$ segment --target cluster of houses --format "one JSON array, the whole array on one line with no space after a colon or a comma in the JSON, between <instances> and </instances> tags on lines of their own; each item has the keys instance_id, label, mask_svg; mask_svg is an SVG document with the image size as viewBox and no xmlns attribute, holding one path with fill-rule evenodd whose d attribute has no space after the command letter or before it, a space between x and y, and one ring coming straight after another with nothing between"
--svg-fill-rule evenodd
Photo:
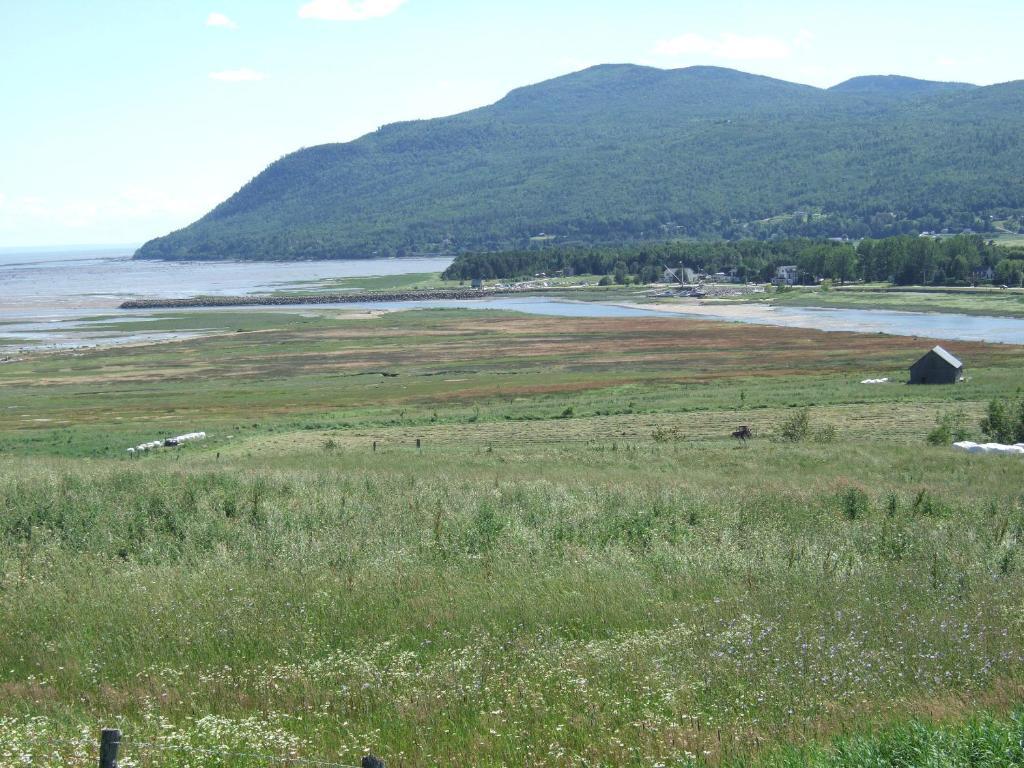
<instances>
[{"instance_id":1,"label":"cluster of houses","mask_svg":"<svg viewBox=\"0 0 1024 768\"><path fill-rule=\"evenodd\" d=\"M738 283L742 282L736 269L711 274L685 267L666 268L662 275L662 282L688 285L705 280L721 283ZM771 281L773 285L796 285L799 281L799 268L795 265L787 265L776 268L776 275Z\"/></svg>"},{"instance_id":2,"label":"cluster of houses","mask_svg":"<svg viewBox=\"0 0 1024 768\"><path fill-rule=\"evenodd\" d=\"M686 267L666 268L662 275L662 282L671 283L692 284L704 280L721 283L738 283L742 282L736 269L711 273L707 273Z\"/></svg>"}]
</instances>

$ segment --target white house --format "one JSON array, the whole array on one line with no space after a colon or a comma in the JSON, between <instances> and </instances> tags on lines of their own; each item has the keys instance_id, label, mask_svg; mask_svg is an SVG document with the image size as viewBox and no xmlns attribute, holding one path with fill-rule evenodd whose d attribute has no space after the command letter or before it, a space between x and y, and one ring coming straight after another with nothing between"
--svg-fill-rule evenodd
<instances>
[{"instance_id":1,"label":"white house","mask_svg":"<svg viewBox=\"0 0 1024 768\"><path fill-rule=\"evenodd\" d=\"M775 285L794 285L798 282L799 276L799 271L796 265L777 266L776 275L771 282Z\"/></svg>"}]
</instances>

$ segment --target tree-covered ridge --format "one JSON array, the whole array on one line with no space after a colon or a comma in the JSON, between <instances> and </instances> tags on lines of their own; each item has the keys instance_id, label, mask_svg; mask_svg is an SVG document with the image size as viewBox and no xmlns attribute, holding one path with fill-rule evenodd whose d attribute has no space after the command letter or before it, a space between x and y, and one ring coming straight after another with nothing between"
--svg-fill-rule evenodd
<instances>
[{"instance_id":1,"label":"tree-covered ridge","mask_svg":"<svg viewBox=\"0 0 1024 768\"><path fill-rule=\"evenodd\" d=\"M563 242L596 243L680 238L879 237L940 229L989 231L993 220L1018 221L1024 209L1024 81L982 88L873 78L827 90L711 67L665 70L627 65L604 65L513 91L496 104L451 117L387 125L353 142L302 149L273 163L237 193L194 224L142 246L137 257L180 259L276 259L365 257L435 251L497 250L522 247L542 232Z\"/></svg>"},{"instance_id":2,"label":"tree-covered ridge","mask_svg":"<svg viewBox=\"0 0 1024 768\"><path fill-rule=\"evenodd\" d=\"M902 98L940 92L959 91L972 89L978 87L971 84L958 82L941 82L929 81L897 75L886 75L884 76L861 76L852 78L834 86L828 90L849 93L874 94L886 94L890 96Z\"/></svg>"},{"instance_id":3,"label":"tree-covered ridge","mask_svg":"<svg viewBox=\"0 0 1024 768\"><path fill-rule=\"evenodd\" d=\"M553 247L519 251L460 254L442 276L446 279L508 279L559 273L614 275L621 282L627 277L646 283L658 281L666 269L681 266L709 273L724 272L744 280L769 281L781 265L797 265L803 282L813 282L817 279L887 281L903 284L965 284L982 280L1019 284L1024 266L1024 249L1003 248L974 235L940 239L923 237L899 236L877 240L865 239L857 243L799 239L771 241L743 240L738 241L654 243L591 247Z\"/></svg>"}]
</instances>

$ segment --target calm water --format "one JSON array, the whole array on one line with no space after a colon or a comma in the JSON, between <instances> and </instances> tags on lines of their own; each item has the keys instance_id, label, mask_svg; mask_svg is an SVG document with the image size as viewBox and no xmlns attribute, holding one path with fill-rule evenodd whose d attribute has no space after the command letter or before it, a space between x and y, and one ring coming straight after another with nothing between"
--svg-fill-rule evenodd
<instances>
[{"instance_id":1,"label":"calm water","mask_svg":"<svg viewBox=\"0 0 1024 768\"><path fill-rule=\"evenodd\" d=\"M394 302L358 302L339 304L315 305L322 307L361 309L373 310L454 309L501 310L548 316L571 317L666 317L667 313L651 309L534 296L502 297L475 300L425 300Z\"/></svg>"},{"instance_id":2,"label":"calm water","mask_svg":"<svg viewBox=\"0 0 1024 768\"><path fill-rule=\"evenodd\" d=\"M288 287L312 287L323 281L337 278L442 271L451 261L447 258L423 258L283 263L131 262L131 248L97 250L0 252L0 350L29 345L67 347L173 338L196 334L120 333L90 331L88 317L121 317L135 321L160 314L152 312L127 312L115 309L120 302L133 297L185 297L198 294L227 295L262 293ZM562 317L674 317L714 319L832 331L875 333L942 339L1024 344L1024 319L850 309L774 308L760 316L740 317L678 314L661 311L656 307L633 307L541 297L505 297L476 300L452 300L316 305L313 310L331 306L347 309L405 310L437 308L457 308L503 310Z\"/></svg>"},{"instance_id":3,"label":"calm water","mask_svg":"<svg viewBox=\"0 0 1024 768\"><path fill-rule=\"evenodd\" d=\"M451 262L450 258L373 259L283 263L277 262L156 262L131 260L132 248L98 249L100 250L0 252L0 321L13 318L25 320L70 317L79 309L113 308L126 299L140 297L178 298L196 295L234 295L267 292L283 288L313 286L323 281L339 278L443 271Z\"/></svg>"},{"instance_id":4,"label":"calm water","mask_svg":"<svg viewBox=\"0 0 1024 768\"><path fill-rule=\"evenodd\" d=\"M701 317L747 323L832 331L867 333L882 333L901 336L1014 344L1024 344L1024 319L944 313L928 313L876 310L774 307L766 317L741 318L725 316L717 317L701 313Z\"/></svg>"},{"instance_id":5,"label":"calm water","mask_svg":"<svg viewBox=\"0 0 1024 768\"><path fill-rule=\"evenodd\" d=\"M923 313L844 309L775 308L765 317L734 317L659 311L655 306L644 308L540 297L502 298L493 299L364 303L319 305L367 309L409 309L442 308L497 309L552 316L577 317L631 317L652 316L718 320L821 330L887 334L941 339L983 341L1024 345L1024 319L937 313Z\"/></svg>"}]
</instances>

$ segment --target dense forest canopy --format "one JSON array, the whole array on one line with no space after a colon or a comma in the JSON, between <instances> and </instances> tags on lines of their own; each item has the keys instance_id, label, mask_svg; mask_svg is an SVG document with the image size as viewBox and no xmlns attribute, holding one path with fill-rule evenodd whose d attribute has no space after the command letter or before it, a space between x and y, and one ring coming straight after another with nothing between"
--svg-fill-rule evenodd
<instances>
[{"instance_id":1,"label":"dense forest canopy","mask_svg":"<svg viewBox=\"0 0 1024 768\"><path fill-rule=\"evenodd\" d=\"M885 281L906 284L956 285L990 281L1018 285L1024 268L1024 249L1003 248L975 234L942 238L899 236L877 240L865 239L857 243L799 239L771 241L743 240L737 241L650 243L610 247L550 247L519 251L460 254L444 274L447 279L510 279L561 273L614 275L618 283L630 279L646 283L659 281L666 268L684 267L713 274L720 271L748 281L769 281L781 265L796 265L804 282L815 282L819 279Z\"/></svg>"},{"instance_id":2,"label":"dense forest canopy","mask_svg":"<svg viewBox=\"0 0 1024 768\"><path fill-rule=\"evenodd\" d=\"M774 237L882 237L926 231L991 232L996 225L1019 229L1024 206L1024 81L986 87L882 77L857 78L827 90L711 67L666 70L628 65L603 65L514 91L493 105L450 117L388 125L353 142L304 148L274 163L194 225L144 244L137 257L173 259L289 259L346 258L522 248L542 233L561 243L583 244L690 239L766 239Z\"/></svg>"}]
</instances>

